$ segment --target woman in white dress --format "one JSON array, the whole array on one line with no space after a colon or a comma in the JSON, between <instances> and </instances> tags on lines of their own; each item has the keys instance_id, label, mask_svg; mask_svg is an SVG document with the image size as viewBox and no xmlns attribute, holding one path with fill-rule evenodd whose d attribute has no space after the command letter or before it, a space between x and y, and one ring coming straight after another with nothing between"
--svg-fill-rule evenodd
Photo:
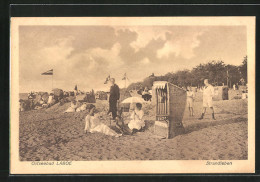
<instances>
[{"instance_id":1,"label":"woman in white dress","mask_svg":"<svg viewBox=\"0 0 260 182\"><path fill-rule=\"evenodd\" d=\"M145 125L145 123L143 119L144 113L142 110L142 104L138 103L137 103L135 108L130 117L131 120L130 121L128 124L129 129L134 130L134 129L139 130L143 129Z\"/></svg>"},{"instance_id":2,"label":"woman in white dress","mask_svg":"<svg viewBox=\"0 0 260 182\"><path fill-rule=\"evenodd\" d=\"M96 132L105 134L106 135L118 137L122 135L120 134L118 134L113 130L106 125L101 122L99 118L99 117L94 115L95 110L95 106L93 104L90 109L90 110L89 114L85 117L85 123L86 121L85 128L85 133L89 132L92 133L96 133Z\"/></svg>"},{"instance_id":3,"label":"woman in white dress","mask_svg":"<svg viewBox=\"0 0 260 182\"><path fill-rule=\"evenodd\" d=\"M77 103L74 99L72 102L71 100L71 105L65 112L65 113L74 112L76 111L77 107Z\"/></svg>"}]
</instances>

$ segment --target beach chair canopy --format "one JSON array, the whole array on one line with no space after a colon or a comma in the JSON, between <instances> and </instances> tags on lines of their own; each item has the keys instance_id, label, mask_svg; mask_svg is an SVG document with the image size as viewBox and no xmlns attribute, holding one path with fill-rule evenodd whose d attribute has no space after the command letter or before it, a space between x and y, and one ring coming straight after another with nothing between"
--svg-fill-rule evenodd
<instances>
[{"instance_id":1,"label":"beach chair canopy","mask_svg":"<svg viewBox=\"0 0 260 182\"><path fill-rule=\"evenodd\" d=\"M164 89L166 87L167 83L166 81L156 81L153 83L153 87L156 89Z\"/></svg>"}]
</instances>

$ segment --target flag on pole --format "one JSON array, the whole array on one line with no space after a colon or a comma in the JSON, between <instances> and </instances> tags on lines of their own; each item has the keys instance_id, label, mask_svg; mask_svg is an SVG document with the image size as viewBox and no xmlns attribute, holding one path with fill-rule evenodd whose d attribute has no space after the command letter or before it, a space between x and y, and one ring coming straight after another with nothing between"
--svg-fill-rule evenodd
<instances>
[{"instance_id":1,"label":"flag on pole","mask_svg":"<svg viewBox=\"0 0 260 182\"><path fill-rule=\"evenodd\" d=\"M52 91L53 89L53 69L52 69L50 70L49 70L41 74L42 75L52 75L52 78L51 76L52 80Z\"/></svg>"},{"instance_id":2,"label":"flag on pole","mask_svg":"<svg viewBox=\"0 0 260 182\"><path fill-rule=\"evenodd\" d=\"M126 80L130 81L125 72L123 79L122 77L122 80Z\"/></svg>"},{"instance_id":3,"label":"flag on pole","mask_svg":"<svg viewBox=\"0 0 260 182\"><path fill-rule=\"evenodd\" d=\"M45 72L40 75L53 75L53 69L50 70Z\"/></svg>"},{"instance_id":4,"label":"flag on pole","mask_svg":"<svg viewBox=\"0 0 260 182\"><path fill-rule=\"evenodd\" d=\"M107 83L110 79L110 74L106 79L104 83L104 84L108 84Z\"/></svg>"},{"instance_id":5,"label":"flag on pole","mask_svg":"<svg viewBox=\"0 0 260 182\"><path fill-rule=\"evenodd\" d=\"M122 77L122 80L126 80L127 79L126 74L125 72L123 79Z\"/></svg>"}]
</instances>

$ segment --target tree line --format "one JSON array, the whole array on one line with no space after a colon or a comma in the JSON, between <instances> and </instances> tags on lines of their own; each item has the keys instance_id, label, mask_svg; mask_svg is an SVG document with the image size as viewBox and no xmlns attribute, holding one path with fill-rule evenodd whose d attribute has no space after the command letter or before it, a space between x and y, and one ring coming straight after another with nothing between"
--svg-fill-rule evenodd
<instances>
[{"instance_id":1,"label":"tree line","mask_svg":"<svg viewBox=\"0 0 260 182\"><path fill-rule=\"evenodd\" d=\"M146 78L140 82L130 84L127 89L128 91L133 89L138 90L145 89L143 88L147 87L151 89L154 81L167 81L180 87L184 87L191 86L198 87L198 88L203 86L203 80L207 78L212 85L216 86L227 85L228 87L232 87L234 83L235 84L243 85L247 83L247 56L245 56L241 64L242 65L237 66L228 64L226 64L221 60L216 61L214 60L204 64L200 64L196 66L190 70L187 69L175 72L171 72L166 74L162 76L156 76L153 74Z\"/></svg>"}]
</instances>

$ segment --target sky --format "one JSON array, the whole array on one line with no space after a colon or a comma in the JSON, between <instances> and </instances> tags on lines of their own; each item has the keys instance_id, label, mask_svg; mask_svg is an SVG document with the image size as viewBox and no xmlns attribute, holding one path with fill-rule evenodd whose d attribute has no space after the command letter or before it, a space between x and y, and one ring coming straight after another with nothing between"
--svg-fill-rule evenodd
<instances>
[{"instance_id":1,"label":"sky","mask_svg":"<svg viewBox=\"0 0 260 182\"><path fill-rule=\"evenodd\" d=\"M163 75L169 72L174 72L185 69L192 69L194 66L214 60L222 60L226 64L240 65L247 53L246 26L123 26L19 26L19 93L34 91L51 91L52 85L52 76L45 76L40 74L51 69L54 69L53 82L53 87L65 90L73 90L76 84L79 90L88 91L92 89L109 91L109 85L104 84L105 79L109 75L114 78L119 87L124 87L125 83L122 79L125 72L129 79L126 84L128 85L133 82L141 81L146 77L153 73L157 76Z\"/></svg>"}]
</instances>

